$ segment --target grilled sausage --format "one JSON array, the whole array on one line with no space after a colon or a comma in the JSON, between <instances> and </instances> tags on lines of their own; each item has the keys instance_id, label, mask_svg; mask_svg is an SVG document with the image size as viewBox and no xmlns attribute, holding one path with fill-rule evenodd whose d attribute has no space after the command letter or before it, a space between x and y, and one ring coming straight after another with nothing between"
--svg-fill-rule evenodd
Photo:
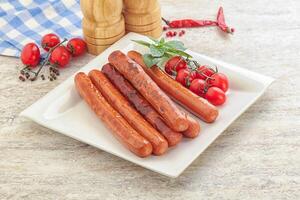
<instances>
[{"instance_id":1,"label":"grilled sausage","mask_svg":"<svg viewBox=\"0 0 300 200\"><path fill-rule=\"evenodd\" d=\"M127 121L137 132L148 140L152 144L153 150L154 155L161 155L166 152L167 148L168 148L168 144L164 137L145 120L130 104L128 101L118 90L107 78L101 71L97 70L93 70L89 72L89 76L95 86L101 93L114 109L116 109Z\"/></svg>"},{"instance_id":2,"label":"grilled sausage","mask_svg":"<svg viewBox=\"0 0 300 200\"><path fill-rule=\"evenodd\" d=\"M181 133L186 137L190 138L194 138L198 136L200 132L200 125L195 119L188 115L187 114L187 118L189 122L189 128L185 131Z\"/></svg>"},{"instance_id":3,"label":"grilled sausage","mask_svg":"<svg viewBox=\"0 0 300 200\"><path fill-rule=\"evenodd\" d=\"M115 51L110 54L108 59L111 64L116 67L119 72L124 75L124 77L132 83L132 84L144 97L156 110L163 118L166 123L171 128L176 131L183 131L187 130L188 126L188 122L186 118L185 114L178 109L175 104L156 84L145 72L141 66L126 56L125 54L120 51Z\"/></svg>"},{"instance_id":4,"label":"grilled sausage","mask_svg":"<svg viewBox=\"0 0 300 200\"><path fill-rule=\"evenodd\" d=\"M81 72L75 75L75 84L76 88L80 95L95 113L104 123L111 130L113 134L121 143L138 156L145 157L149 156L152 152L152 146L148 140L147 140L134 130L122 116L114 109L111 106L105 99L92 83L89 77Z\"/></svg>"},{"instance_id":5,"label":"grilled sausage","mask_svg":"<svg viewBox=\"0 0 300 200\"><path fill-rule=\"evenodd\" d=\"M123 75L118 72L111 64L107 64L103 66L102 71L106 76L114 85L129 101L141 115L143 115L146 120L164 136L167 140L169 146L173 146L179 143L182 138L182 134L174 131L169 128L164 122L162 118L156 111L142 95L125 79Z\"/></svg>"},{"instance_id":6,"label":"grilled sausage","mask_svg":"<svg viewBox=\"0 0 300 200\"><path fill-rule=\"evenodd\" d=\"M211 104L206 100L193 93L179 83L177 82L160 69L154 66L149 68L145 65L141 54L135 51L129 51L127 55L133 60L143 67L147 74L155 81L157 85L171 97L177 101L183 106L200 118L204 121L209 123L214 122L218 115L218 111L216 107Z\"/></svg>"}]
</instances>

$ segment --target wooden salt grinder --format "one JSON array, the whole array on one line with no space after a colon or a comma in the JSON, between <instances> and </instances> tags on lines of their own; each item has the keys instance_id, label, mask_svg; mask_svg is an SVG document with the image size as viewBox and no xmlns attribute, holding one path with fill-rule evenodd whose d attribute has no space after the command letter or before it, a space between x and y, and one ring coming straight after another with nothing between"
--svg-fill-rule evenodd
<instances>
[{"instance_id":1,"label":"wooden salt grinder","mask_svg":"<svg viewBox=\"0 0 300 200\"><path fill-rule=\"evenodd\" d=\"M82 25L84 38L87 44L88 52L92 54L97 55L103 51L112 44L119 39L125 34L125 25L124 18L122 14L123 3L122 0L80 0L81 9L84 17L83 16Z\"/></svg>"},{"instance_id":2,"label":"wooden salt grinder","mask_svg":"<svg viewBox=\"0 0 300 200\"><path fill-rule=\"evenodd\" d=\"M126 32L135 32L149 36L151 36L157 38L161 36L162 32L161 15L161 11L160 6L158 0L124 0L124 8L123 12L125 19Z\"/></svg>"}]
</instances>

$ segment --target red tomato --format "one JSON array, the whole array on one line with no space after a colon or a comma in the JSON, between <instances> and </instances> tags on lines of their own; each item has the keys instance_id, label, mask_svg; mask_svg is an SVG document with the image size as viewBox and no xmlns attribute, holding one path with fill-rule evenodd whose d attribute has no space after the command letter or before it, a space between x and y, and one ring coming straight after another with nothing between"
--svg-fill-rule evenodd
<instances>
[{"instance_id":1,"label":"red tomato","mask_svg":"<svg viewBox=\"0 0 300 200\"><path fill-rule=\"evenodd\" d=\"M22 50L21 55L21 60L23 64L31 68L33 68L37 66L39 64L40 60L40 51L38 47L35 43L27 43Z\"/></svg>"},{"instance_id":2,"label":"red tomato","mask_svg":"<svg viewBox=\"0 0 300 200\"><path fill-rule=\"evenodd\" d=\"M174 71L171 67L173 66L169 65L166 64L165 67L165 72L170 75L172 75L170 76L176 75L176 71Z\"/></svg>"},{"instance_id":3,"label":"red tomato","mask_svg":"<svg viewBox=\"0 0 300 200\"><path fill-rule=\"evenodd\" d=\"M225 92L227 91L229 87L229 83L228 79L226 75L221 73L216 73L211 76L212 79L209 79L208 83L212 86L218 87L219 88Z\"/></svg>"},{"instance_id":4,"label":"red tomato","mask_svg":"<svg viewBox=\"0 0 300 200\"><path fill-rule=\"evenodd\" d=\"M49 34L44 35L42 39L41 44L44 50L48 51L55 46L60 43L60 39L57 35L53 33L49 33Z\"/></svg>"},{"instance_id":5,"label":"red tomato","mask_svg":"<svg viewBox=\"0 0 300 200\"><path fill-rule=\"evenodd\" d=\"M189 89L196 94L202 97L204 97L206 89L206 85L207 85L205 81L201 79L194 79L191 83Z\"/></svg>"},{"instance_id":6,"label":"red tomato","mask_svg":"<svg viewBox=\"0 0 300 200\"><path fill-rule=\"evenodd\" d=\"M71 54L75 57L83 54L86 52L87 47L86 43L83 39L79 38L74 38L70 40L69 40L67 44L67 48Z\"/></svg>"},{"instance_id":7,"label":"red tomato","mask_svg":"<svg viewBox=\"0 0 300 200\"><path fill-rule=\"evenodd\" d=\"M71 56L69 52L65 46L60 46L56 48L55 48L51 54L49 59L50 63L57 66L58 67L64 67L69 63Z\"/></svg>"},{"instance_id":8,"label":"red tomato","mask_svg":"<svg viewBox=\"0 0 300 200\"><path fill-rule=\"evenodd\" d=\"M185 60L181 57L180 56L176 56L169 59L165 65L165 70L168 74L172 75L177 74L173 72L177 72L181 70L181 69L185 69L187 68L187 64Z\"/></svg>"},{"instance_id":9,"label":"red tomato","mask_svg":"<svg viewBox=\"0 0 300 200\"><path fill-rule=\"evenodd\" d=\"M189 87L191 83L195 78L196 80L197 73L196 75L196 71L191 71L189 76L188 79L188 85L187 86Z\"/></svg>"},{"instance_id":10,"label":"red tomato","mask_svg":"<svg viewBox=\"0 0 300 200\"><path fill-rule=\"evenodd\" d=\"M183 85L183 86L188 87L189 87L191 83L195 78L195 74L196 76L195 72L190 72L190 71L186 69L183 69L179 70L176 76L175 80Z\"/></svg>"},{"instance_id":11,"label":"red tomato","mask_svg":"<svg viewBox=\"0 0 300 200\"><path fill-rule=\"evenodd\" d=\"M187 69L183 69L179 71L176 76L175 80L180 83L184 86L186 86L186 79L189 75L190 73Z\"/></svg>"},{"instance_id":12,"label":"red tomato","mask_svg":"<svg viewBox=\"0 0 300 200\"><path fill-rule=\"evenodd\" d=\"M211 79L207 82L212 86L218 87L219 88L225 92L227 91L229 86L229 82L227 76L224 74L220 73L216 73L211 76L212 79Z\"/></svg>"},{"instance_id":13,"label":"red tomato","mask_svg":"<svg viewBox=\"0 0 300 200\"><path fill-rule=\"evenodd\" d=\"M199 78L204 80L208 79L206 78L211 76L216 72L212 69L208 68L207 67L203 65L203 66L198 67L197 72L197 78Z\"/></svg>"},{"instance_id":14,"label":"red tomato","mask_svg":"<svg viewBox=\"0 0 300 200\"><path fill-rule=\"evenodd\" d=\"M216 87L210 87L207 91L205 95L205 98L211 103L216 106L224 104L226 100L226 96L224 92L220 88Z\"/></svg>"}]
</instances>

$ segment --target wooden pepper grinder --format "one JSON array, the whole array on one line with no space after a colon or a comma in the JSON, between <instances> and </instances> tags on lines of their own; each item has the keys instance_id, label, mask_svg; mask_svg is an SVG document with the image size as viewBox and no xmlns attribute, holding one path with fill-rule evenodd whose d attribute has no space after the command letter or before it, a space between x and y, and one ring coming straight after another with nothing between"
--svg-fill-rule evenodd
<instances>
[{"instance_id":1,"label":"wooden pepper grinder","mask_svg":"<svg viewBox=\"0 0 300 200\"><path fill-rule=\"evenodd\" d=\"M157 38L161 36L162 32L161 15L161 11L160 6L158 0L124 0L124 7L123 12L125 19L126 32L136 32L144 35L151 36L155 38Z\"/></svg>"},{"instance_id":2,"label":"wooden pepper grinder","mask_svg":"<svg viewBox=\"0 0 300 200\"><path fill-rule=\"evenodd\" d=\"M99 54L111 45L122 37L125 33L125 27L124 18L122 14L123 3L122 0L80 0L81 9L84 17L83 16L82 25L84 38L87 44L88 52L95 55Z\"/></svg>"}]
</instances>

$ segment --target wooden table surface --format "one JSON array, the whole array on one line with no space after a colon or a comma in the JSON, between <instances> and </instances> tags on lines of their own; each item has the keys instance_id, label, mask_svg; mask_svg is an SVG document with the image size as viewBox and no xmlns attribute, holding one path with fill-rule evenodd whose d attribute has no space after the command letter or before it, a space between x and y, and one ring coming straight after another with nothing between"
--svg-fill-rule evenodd
<instances>
[{"instance_id":1,"label":"wooden table surface","mask_svg":"<svg viewBox=\"0 0 300 200\"><path fill-rule=\"evenodd\" d=\"M40 81L23 83L17 80L18 69L22 66L18 59L0 56L0 199L173 199L285 199L300 199L300 69L300 0L254 0L250 1L230 0L215 1L205 0L164 0L162 4L163 15L168 19L186 17L214 19L219 6L223 5L227 22L236 28L236 35L227 37L214 28L193 29L188 30L183 40L190 49L240 66L276 78L265 94L238 119L177 179L168 178L135 165L129 162L45 128L18 116L21 111L43 96L94 57L88 55L83 58L73 60L70 68L64 70L56 82Z\"/></svg>"}]
</instances>

